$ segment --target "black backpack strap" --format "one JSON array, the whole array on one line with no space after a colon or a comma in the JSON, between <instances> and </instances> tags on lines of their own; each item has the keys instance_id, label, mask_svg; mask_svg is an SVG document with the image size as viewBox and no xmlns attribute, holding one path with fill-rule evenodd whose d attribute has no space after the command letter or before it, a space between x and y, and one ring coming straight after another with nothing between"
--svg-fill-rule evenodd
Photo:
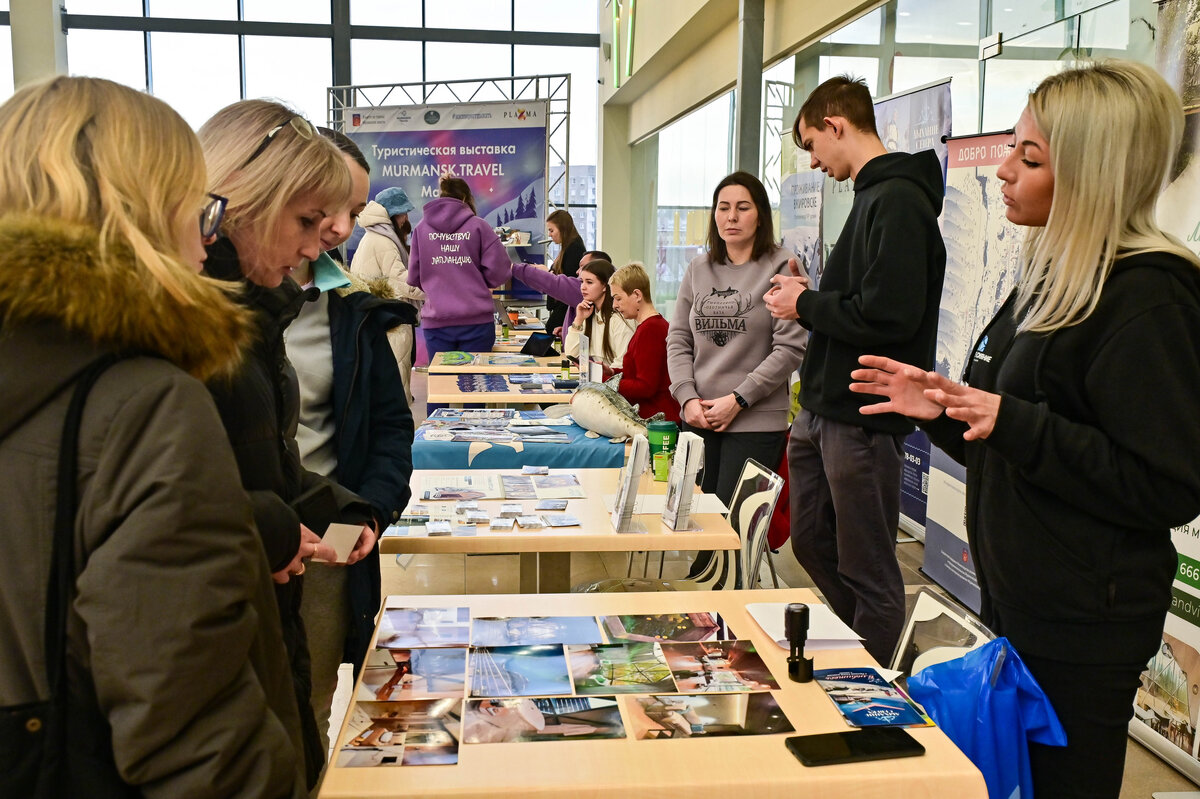
<instances>
[{"instance_id":1,"label":"black backpack strap","mask_svg":"<svg viewBox=\"0 0 1200 799\"><path fill-rule=\"evenodd\" d=\"M119 359L117 355L107 355L89 364L76 379L76 385L66 414L59 453L55 526L45 620L45 650L47 677L50 689L50 697L55 717L47 727L54 739L47 742L52 751L63 751L67 720L66 645L67 623L74 587L74 535L77 500L79 434L84 406L90 391L103 372Z\"/></svg>"}]
</instances>

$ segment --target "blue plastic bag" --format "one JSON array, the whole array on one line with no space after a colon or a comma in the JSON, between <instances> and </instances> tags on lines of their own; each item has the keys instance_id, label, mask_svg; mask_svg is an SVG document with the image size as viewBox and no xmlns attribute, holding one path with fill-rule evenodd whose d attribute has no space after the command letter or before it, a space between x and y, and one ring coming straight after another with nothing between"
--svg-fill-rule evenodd
<instances>
[{"instance_id":1,"label":"blue plastic bag","mask_svg":"<svg viewBox=\"0 0 1200 799\"><path fill-rule=\"evenodd\" d=\"M1066 735L1048 699L1007 639L1002 636L956 659L927 667L909 679L907 685L912 698L921 704L932 719L981 771L987 784L990 799L1030 799L1033 795L1028 746L1029 741L1052 746L1065 746Z\"/></svg>"}]
</instances>

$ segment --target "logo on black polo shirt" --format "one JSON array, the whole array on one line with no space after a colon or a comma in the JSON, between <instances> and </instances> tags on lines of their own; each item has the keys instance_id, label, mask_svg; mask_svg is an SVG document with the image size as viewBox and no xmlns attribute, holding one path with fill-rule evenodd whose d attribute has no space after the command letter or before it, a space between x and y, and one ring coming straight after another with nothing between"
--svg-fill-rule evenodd
<instances>
[{"instance_id":1,"label":"logo on black polo shirt","mask_svg":"<svg viewBox=\"0 0 1200 799\"><path fill-rule=\"evenodd\" d=\"M725 346L734 336L745 333L747 329L746 316L754 306L753 296L749 293L729 288L723 290L711 289L709 294L698 300L694 306L695 317L694 326L695 332L704 335L719 347Z\"/></svg>"},{"instance_id":2,"label":"logo on black polo shirt","mask_svg":"<svg viewBox=\"0 0 1200 799\"><path fill-rule=\"evenodd\" d=\"M980 341L973 356L973 359L987 363L991 363L992 356L985 353L989 340L987 335L984 335Z\"/></svg>"}]
</instances>

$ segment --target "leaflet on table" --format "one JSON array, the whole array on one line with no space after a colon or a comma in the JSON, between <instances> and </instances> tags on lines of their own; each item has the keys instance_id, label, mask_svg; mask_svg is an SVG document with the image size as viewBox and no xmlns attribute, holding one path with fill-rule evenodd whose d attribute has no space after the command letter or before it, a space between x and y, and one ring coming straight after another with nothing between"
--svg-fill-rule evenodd
<instances>
[{"instance_id":1,"label":"leaflet on table","mask_svg":"<svg viewBox=\"0 0 1200 799\"><path fill-rule=\"evenodd\" d=\"M582 498L586 495L576 476L572 474L540 475L523 475L501 475L502 487L505 499L515 500L550 499L567 499Z\"/></svg>"},{"instance_id":2,"label":"leaflet on table","mask_svg":"<svg viewBox=\"0 0 1200 799\"><path fill-rule=\"evenodd\" d=\"M662 512L663 521L673 530L688 530L691 526L691 515L697 474L702 466L704 457L704 441L700 436L689 432L684 432L679 435L673 460L670 467L665 505Z\"/></svg>"},{"instance_id":3,"label":"leaflet on table","mask_svg":"<svg viewBox=\"0 0 1200 799\"><path fill-rule=\"evenodd\" d=\"M499 476L491 473L435 476L429 475L424 477L422 499L435 501L462 500L502 499L504 495Z\"/></svg>"},{"instance_id":4,"label":"leaflet on table","mask_svg":"<svg viewBox=\"0 0 1200 799\"><path fill-rule=\"evenodd\" d=\"M837 668L814 671L814 678L830 698L849 724L856 727L885 726L926 726L931 723L910 701L899 689L889 683L873 668Z\"/></svg>"},{"instance_id":5,"label":"leaflet on table","mask_svg":"<svg viewBox=\"0 0 1200 799\"><path fill-rule=\"evenodd\" d=\"M392 525L384 530L382 537L386 538L401 537L413 538L446 536L459 537L468 537L477 535L477 528L474 523L460 524L453 524L449 522L431 522L424 525Z\"/></svg>"},{"instance_id":6,"label":"leaflet on table","mask_svg":"<svg viewBox=\"0 0 1200 799\"><path fill-rule=\"evenodd\" d=\"M511 421L515 415L515 410L510 408L488 408L484 409L476 408L438 408L428 415L427 420L434 421L441 420L467 422L473 424L481 424L488 421L502 420L506 422Z\"/></svg>"},{"instance_id":7,"label":"leaflet on table","mask_svg":"<svg viewBox=\"0 0 1200 799\"><path fill-rule=\"evenodd\" d=\"M557 375L549 373L529 373L525 374L511 374L506 377L511 384L535 384L552 385L557 378Z\"/></svg>"},{"instance_id":8,"label":"leaflet on table","mask_svg":"<svg viewBox=\"0 0 1200 799\"><path fill-rule=\"evenodd\" d=\"M862 638L843 622L825 605L815 602L808 604L810 612L810 621L806 649L820 650L857 648L862 646ZM764 632L784 650L789 648L784 625L785 610L787 603L750 603L745 606L747 611Z\"/></svg>"},{"instance_id":9,"label":"leaflet on table","mask_svg":"<svg viewBox=\"0 0 1200 799\"><path fill-rule=\"evenodd\" d=\"M615 532L622 533L646 532L646 528L634 519L636 500L641 476L645 472L649 459L649 446L646 436L638 434L633 437L630 452L625 465L620 472L616 497L614 501L611 519Z\"/></svg>"},{"instance_id":10,"label":"leaflet on table","mask_svg":"<svg viewBox=\"0 0 1200 799\"><path fill-rule=\"evenodd\" d=\"M498 367L502 366L521 367L538 365L536 359L530 356L520 354L498 353L482 353L474 355L474 365Z\"/></svg>"}]
</instances>

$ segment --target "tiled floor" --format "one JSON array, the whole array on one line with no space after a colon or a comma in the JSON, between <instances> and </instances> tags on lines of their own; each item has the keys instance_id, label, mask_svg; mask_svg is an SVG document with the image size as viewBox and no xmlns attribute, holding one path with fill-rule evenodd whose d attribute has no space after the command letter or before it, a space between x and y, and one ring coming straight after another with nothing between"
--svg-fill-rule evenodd
<instances>
[{"instance_id":1,"label":"tiled floor","mask_svg":"<svg viewBox=\"0 0 1200 799\"><path fill-rule=\"evenodd\" d=\"M514 555L419 555L395 557L384 556L382 568L383 594L408 594L515 593L518 589L518 557ZM1130 739L1121 799L1149 799L1157 792L1194 792L1196 786L1139 744ZM575 585L609 577L625 577L630 559L623 553L575 553L571 559L571 584ZM924 549L919 541L897 545L897 553L908 593L913 596L924 585L936 588L920 570ZM774 559L781 584L791 587L812 587L812 583L785 546ZM666 579L681 577L686 573L694 552L667 552L662 563L662 576ZM424 417L425 373L415 373L412 386L418 419ZM633 573L639 577L647 567L649 576L659 576L659 554L654 553L645 567L646 557L639 555L634 558ZM348 683L335 699L334 718L338 724L350 692ZM761 584L770 586L770 577L764 565ZM346 666L344 677L348 678L349 670Z\"/></svg>"}]
</instances>

